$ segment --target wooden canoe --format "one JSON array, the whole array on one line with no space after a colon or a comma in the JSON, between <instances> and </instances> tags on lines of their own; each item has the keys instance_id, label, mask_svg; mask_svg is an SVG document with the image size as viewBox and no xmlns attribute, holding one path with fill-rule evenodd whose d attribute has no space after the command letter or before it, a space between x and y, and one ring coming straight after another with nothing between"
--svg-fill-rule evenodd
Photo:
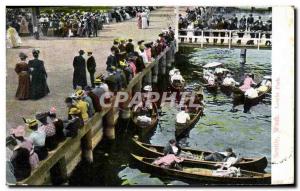
<instances>
[{"instance_id":1,"label":"wooden canoe","mask_svg":"<svg viewBox=\"0 0 300 191\"><path fill-rule=\"evenodd\" d=\"M154 103L152 103L153 111L153 113L151 117L151 124L149 125L142 124L138 123L137 119L138 115L133 115L133 116L132 120L135 126L136 130L139 135L143 137L147 134L154 130L158 122L158 112L157 105Z\"/></svg>"},{"instance_id":2,"label":"wooden canoe","mask_svg":"<svg viewBox=\"0 0 300 191\"><path fill-rule=\"evenodd\" d=\"M152 144L143 143L134 138L132 138L133 148L140 154L147 157L156 157L163 156L163 152L164 146L150 145ZM235 166L245 170L255 171L259 172L263 172L264 170L267 166L268 162L266 157L258 157L256 158L241 158L239 162L234 165ZM213 153L213 152L208 151L198 150L190 148L182 148L182 151L190 153L193 155L193 158L186 158L186 160L192 163L197 164L212 166L213 166L221 162L217 162L201 160L202 159L206 156Z\"/></svg>"},{"instance_id":3,"label":"wooden canoe","mask_svg":"<svg viewBox=\"0 0 300 191\"><path fill-rule=\"evenodd\" d=\"M231 96L233 92L239 93L243 93L240 91L239 92L239 88L235 86L227 85L225 85L221 84L220 87L220 91L226 95L229 96Z\"/></svg>"},{"instance_id":4,"label":"wooden canoe","mask_svg":"<svg viewBox=\"0 0 300 191\"><path fill-rule=\"evenodd\" d=\"M190 115L191 120L186 124L184 125L176 123L176 127L175 134L176 139L180 139L185 136L185 134L189 132L194 126L197 123L201 116L203 116L203 108L197 108L197 113L189 113Z\"/></svg>"},{"instance_id":5,"label":"wooden canoe","mask_svg":"<svg viewBox=\"0 0 300 191\"><path fill-rule=\"evenodd\" d=\"M258 184L262 185L271 184L271 174L254 172L250 171L240 170L242 176L236 177L227 177L217 176L213 174L213 170L217 168L208 166L204 167L200 165L196 165L186 160L180 163L182 170L179 170L171 168L164 168L159 166L151 163L156 159L154 158L148 158L135 155L131 154L132 157L136 163L142 169L154 174L167 176L168 177L175 178L175 177L180 179L193 181L197 184L206 184L210 183L217 184L224 184L224 185L228 184L249 185Z\"/></svg>"},{"instance_id":6,"label":"wooden canoe","mask_svg":"<svg viewBox=\"0 0 300 191\"><path fill-rule=\"evenodd\" d=\"M270 93L271 92L271 88L268 88L265 92L261 92L257 95L259 96L254 98L250 98L246 96L245 95L244 102L244 111L247 112L251 107L256 105L258 104L265 98L266 94Z\"/></svg>"},{"instance_id":7,"label":"wooden canoe","mask_svg":"<svg viewBox=\"0 0 300 191\"><path fill-rule=\"evenodd\" d=\"M183 91L185 86L185 82L181 83L175 82L172 83L171 79L169 77L170 87L171 85L171 90L175 92L179 92Z\"/></svg>"}]
</instances>

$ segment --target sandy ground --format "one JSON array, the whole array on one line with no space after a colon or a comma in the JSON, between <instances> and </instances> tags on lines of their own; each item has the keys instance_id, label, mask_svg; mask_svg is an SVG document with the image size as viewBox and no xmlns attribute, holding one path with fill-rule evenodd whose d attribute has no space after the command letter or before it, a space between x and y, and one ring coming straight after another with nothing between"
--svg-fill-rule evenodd
<instances>
[{"instance_id":1,"label":"sandy ground","mask_svg":"<svg viewBox=\"0 0 300 191\"><path fill-rule=\"evenodd\" d=\"M33 117L37 112L48 111L51 106L57 107L58 116L64 118L66 115L66 110L64 102L64 98L72 93L72 85L73 69L72 65L73 59L78 53L79 49L88 50L92 50L97 64L96 73L105 71L106 65L106 59L109 54L113 39L120 37L133 39L135 44L138 40L153 41L157 39L160 32L170 26L175 29L175 13L173 7L164 7L151 12L150 20L150 28L143 30L137 28L136 18L122 23L114 23L109 25L105 25L103 30L98 32L98 37L94 38L70 38L42 37L41 40L36 40L30 37L22 38L22 46L17 49L7 49L6 54L6 122L6 130L19 124L23 124L22 117L28 118ZM51 92L48 96L36 101L26 100L28 101L20 101L15 99L15 94L18 83L18 77L14 70L15 65L19 60L18 55L21 51L27 54L29 60L33 58L31 52L34 47L40 49L40 59L44 61L48 77L47 81ZM87 73L88 84L90 84L88 72Z\"/></svg>"}]
</instances>

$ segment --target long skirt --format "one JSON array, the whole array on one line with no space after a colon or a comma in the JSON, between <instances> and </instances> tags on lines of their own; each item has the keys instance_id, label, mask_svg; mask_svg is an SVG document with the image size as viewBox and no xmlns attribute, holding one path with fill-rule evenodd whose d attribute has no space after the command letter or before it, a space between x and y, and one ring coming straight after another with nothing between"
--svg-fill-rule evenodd
<instances>
[{"instance_id":1,"label":"long skirt","mask_svg":"<svg viewBox=\"0 0 300 191\"><path fill-rule=\"evenodd\" d=\"M141 29L142 27L142 19L140 17L138 20L138 28Z\"/></svg>"},{"instance_id":2,"label":"long skirt","mask_svg":"<svg viewBox=\"0 0 300 191\"><path fill-rule=\"evenodd\" d=\"M142 29L144 29L148 27L147 18L146 17L142 17Z\"/></svg>"},{"instance_id":3,"label":"long skirt","mask_svg":"<svg viewBox=\"0 0 300 191\"><path fill-rule=\"evenodd\" d=\"M20 100L24 100L29 99L30 94L29 89L30 91L30 77L28 73L26 72L21 72L19 75L19 82L18 87L16 93L16 98L18 98Z\"/></svg>"}]
</instances>

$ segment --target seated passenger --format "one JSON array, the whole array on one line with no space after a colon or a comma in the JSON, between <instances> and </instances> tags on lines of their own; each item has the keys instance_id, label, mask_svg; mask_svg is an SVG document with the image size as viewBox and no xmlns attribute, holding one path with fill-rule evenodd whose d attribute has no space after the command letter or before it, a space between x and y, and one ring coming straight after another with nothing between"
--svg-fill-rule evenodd
<instances>
[{"instance_id":1,"label":"seated passenger","mask_svg":"<svg viewBox=\"0 0 300 191\"><path fill-rule=\"evenodd\" d=\"M226 76L226 77L223 81L223 85L228 86L234 86L239 84L239 83L235 81L230 73L229 72Z\"/></svg>"},{"instance_id":2,"label":"seated passenger","mask_svg":"<svg viewBox=\"0 0 300 191\"><path fill-rule=\"evenodd\" d=\"M269 89L272 88L271 76L264 76L264 77L263 81L258 85L260 85L257 89L258 92L265 92Z\"/></svg>"},{"instance_id":3,"label":"seated passenger","mask_svg":"<svg viewBox=\"0 0 300 191\"><path fill-rule=\"evenodd\" d=\"M233 157L237 158L236 157L236 155L233 151L232 148L228 148L224 151L226 152L215 152L204 157L204 160L208 161L221 162L226 162L228 158Z\"/></svg>"},{"instance_id":4,"label":"seated passenger","mask_svg":"<svg viewBox=\"0 0 300 191\"><path fill-rule=\"evenodd\" d=\"M246 97L250 98L254 98L258 97L258 91L252 87L250 87L250 88L246 90L245 95Z\"/></svg>"},{"instance_id":5,"label":"seated passenger","mask_svg":"<svg viewBox=\"0 0 300 191\"><path fill-rule=\"evenodd\" d=\"M186 107L181 109L183 110L179 112L176 116L176 123L180 125L185 125L189 122L190 118L190 117L188 113L188 108Z\"/></svg>"}]
</instances>

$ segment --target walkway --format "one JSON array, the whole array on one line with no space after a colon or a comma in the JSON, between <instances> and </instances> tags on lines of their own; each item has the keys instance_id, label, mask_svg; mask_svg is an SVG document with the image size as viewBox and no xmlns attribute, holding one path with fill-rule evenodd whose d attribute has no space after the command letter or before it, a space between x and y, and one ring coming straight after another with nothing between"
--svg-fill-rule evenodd
<instances>
[{"instance_id":1,"label":"walkway","mask_svg":"<svg viewBox=\"0 0 300 191\"><path fill-rule=\"evenodd\" d=\"M137 26L136 18L125 22L112 24L104 26L104 30L100 30L100 36L96 38L66 38L48 37L41 40L35 40L32 38L22 38L23 43L21 48L17 49L7 49L6 55L7 59L6 68L7 72L6 81L6 103L7 133L9 128L13 127L19 124L23 124L22 117L34 117L35 112L48 111L51 106L55 106L57 109L58 117L65 118L66 116L66 107L64 102L64 98L72 93L72 85L73 69L72 65L73 57L77 55L80 49L87 50L92 50L97 64L97 73L105 71L106 66L105 64L107 56L110 54L110 49L113 39L120 37L128 38L132 38L135 43L140 40L151 41L156 40L160 32L170 26L173 28L175 27L175 15L173 7L164 7L151 12L150 18L150 27L145 30L138 29ZM31 52L33 48L39 48L41 52L40 59L44 60L46 69L48 73L48 83L51 93L45 98L35 101L19 101L15 99L15 92L17 88L18 82L17 76L14 70L15 65L18 61L18 55L20 51L26 52L31 60L32 56ZM89 75L87 75L88 81L89 84Z\"/></svg>"}]
</instances>

